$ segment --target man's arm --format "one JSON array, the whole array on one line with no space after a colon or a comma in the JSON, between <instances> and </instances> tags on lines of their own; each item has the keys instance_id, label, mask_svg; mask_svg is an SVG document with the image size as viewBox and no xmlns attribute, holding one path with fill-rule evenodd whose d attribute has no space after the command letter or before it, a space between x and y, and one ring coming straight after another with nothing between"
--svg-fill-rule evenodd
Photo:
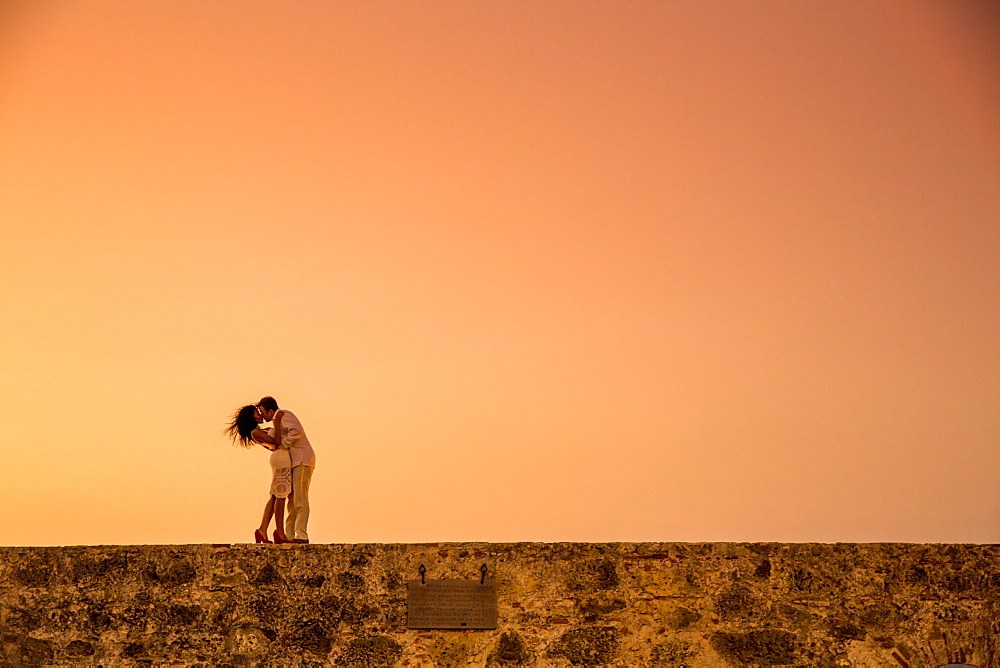
<instances>
[{"instance_id":1,"label":"man's arm","mask_svg":"<svg viewBox=\"0 0 1000 668\"><path fill-rule=\"evenodd\" d=\"M282 442L281 424L283 416L283 411L278 410L272 418L272 422L274 430L274 441L275 445L280 446Z\"/></svg>"}]
</instances>

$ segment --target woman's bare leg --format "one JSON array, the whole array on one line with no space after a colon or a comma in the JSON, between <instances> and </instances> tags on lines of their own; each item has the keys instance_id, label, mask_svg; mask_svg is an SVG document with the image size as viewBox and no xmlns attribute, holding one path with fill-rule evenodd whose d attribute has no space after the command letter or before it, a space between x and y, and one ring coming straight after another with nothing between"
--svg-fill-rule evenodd
<instances>
[{"instance_id":1,"label":"woman's bare leg","mask_svg":"<svg viewBox=\"0 0 1000 668\"><path fill-rule=\"evenodd\" d=\"M274 500L274 513L276 529L280 536L285 540L286 536L284 529L284 519L285 499L272 497Z\"/></svg>"},{"instance_id":2,"label":"woman's bare leg","mask_svg":"<svg viewBox=\"0 0 1000 668\"><path fill-rule=\"evenodd\" d=\"M259 530L266 538L268 528L275 509L275 497L271 496L265 505L261 524Z\"/></svg>"},{"instance_id":3,"label":"woman's bare leg","mask_svg":"<svg viewBox=\"0 0 1000 668\"><path fill-rule=\"evenodd\" d=\"M296 513L294 495L294 491L289 493L286 506L287 510L287 515L285 524L286 534L286 538L290 539L294 539Z\"/></svg>"}]
</instances>

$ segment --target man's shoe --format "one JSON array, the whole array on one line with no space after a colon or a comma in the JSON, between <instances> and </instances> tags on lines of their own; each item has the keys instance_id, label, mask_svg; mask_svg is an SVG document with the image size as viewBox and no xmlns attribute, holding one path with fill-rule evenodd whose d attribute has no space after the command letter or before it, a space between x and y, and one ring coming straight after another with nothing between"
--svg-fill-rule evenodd
<instances>
[{"instance_id":1,"label":"man's shoe","mask_svg":"<svg viewBox=\"0 0 1000 668\"><path fill-rule=\"evenodd\" d=\"M291 543L302 544L308 544L310 540L306 539L303 539L295 538L290 540Z\"/></svg>"}]
</instances>

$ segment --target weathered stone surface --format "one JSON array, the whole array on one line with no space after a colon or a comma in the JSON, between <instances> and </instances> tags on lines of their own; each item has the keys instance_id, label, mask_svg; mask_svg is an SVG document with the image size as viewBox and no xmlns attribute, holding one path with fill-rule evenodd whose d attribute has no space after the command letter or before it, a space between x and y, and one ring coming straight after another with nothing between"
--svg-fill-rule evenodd
<instances>
[{"instance_id":1,"label":"weathered stone surface","mask_svg":"<svg viewBox=\"0 0 1000 668\"><path fill-rule=\"evenodd\" d=\"M787 631L771 630L757 630L744 633L715 633L711 639L711 645L724 657L737 664L788 665L794 664L801 655L795 635Z\"/></svg>"},{"instance_id":2,"label":"weathered stone surface","mask_svg":"<svg viewBox=\"0 0 1000 668\"><path fill-rule=\"evenodd\" d=\"M653 666L891 666L935 668L950 663L1000 667L1000 546L876 544L537 544L416 544L412 545L227 545L0 548L0 666L63 665L130 665L557 666L582 665ZM406 629L406 584L424 563L431 579L475 579L484 562L498 585L499 627L494 631L428 631Z\"/></svg>"},{"instance_id":3,"label":"weathered stone surface","mask_svg":"<svg viewBox=\"0 0 1000 668\"><path fill-rule=\"evenodd\" d=\"M512 631L502 633L488 659L488 665L519 666L531 665L533 656L518 633Z\"/></svg>"},{"instance_id":4,"label":"weathered stone surface","mask_svg":"<svg viewBox=\"0 0 1000 668\"><path fill-rule=\"evenodd\" d=\"M564 657L573 665L607 665L613 662L616 656L619 643L620 630L615 627L585 627L568 631L549 649L549 655L555 657Z\"/></svg>"}]
</instances>

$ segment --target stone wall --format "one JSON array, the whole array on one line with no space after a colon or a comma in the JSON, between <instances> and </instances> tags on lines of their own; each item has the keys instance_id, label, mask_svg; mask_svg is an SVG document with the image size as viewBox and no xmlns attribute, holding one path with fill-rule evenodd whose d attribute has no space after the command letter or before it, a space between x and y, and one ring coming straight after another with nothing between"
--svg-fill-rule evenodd
<instances>
[{"instance_id":1,"label":"stone wall","mask_svg":"<svg viewBox=\"0 0 1000 668\"><path fill-rule=\"evenodd\" d=\"M950 663L1000 667L1000 546L880 544L712 544L444 543L365 545L223 545L0 548L0 658L4 665L173 665L548 666L587 665L650 666L806 665L811 666L939 666ZM406 582L418 578L418 565L426 564L428 578L476 579L483 563L498 583L499 626L495 631L427 631L406 629Z\"/></svg>"}]
</instances>

